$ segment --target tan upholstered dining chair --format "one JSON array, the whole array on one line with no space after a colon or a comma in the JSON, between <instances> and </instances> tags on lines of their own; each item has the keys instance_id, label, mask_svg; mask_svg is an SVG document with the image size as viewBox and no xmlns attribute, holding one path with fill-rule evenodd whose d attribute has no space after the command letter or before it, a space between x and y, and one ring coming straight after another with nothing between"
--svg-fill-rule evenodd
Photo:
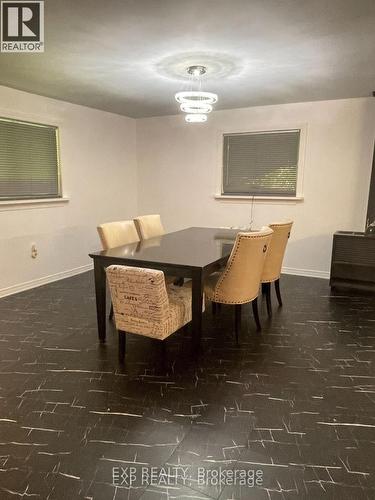
<instances>
[{"instance_id":1,"label":"tan upholstered dining chair","mask_svg":"<svg viewBox=\"0 0 375 500\"><path fill-rule=\"evenodd\" d=\"M145 240L163 235L165 234L165 231L161 221L161 218L159 214L148 215L140 216L134 219L134 222L136 226L139 236L141 240Z\"/></svg>"},{"instance_id":2,"label":"tan upholstered dining chair","mask_svg":"<svg viewBox=\"0 0 375 500\"><path fill-rule=\"evenodd\" d=\"M107 267L107 276L110 288L114 310L115 322L119 337L119 359L123 363L125 355L126 332L163 340L191 321L191 304L192 300L191 287L187 285L182 286L166 285L163 271L143 268L115 265Z\"/></svg>"},{"instance_id":3,"label":"tan upholstered dining chair","mask_svg":"<svg viewBox=\"0 0 375 500\"><path fill-rule=\"evenodd\" d=\"M272 316L271 289L271 283L274 282L279 306L282 306L279 281L281 273L282 265L288 240L289 239L293 221L287 221L285 222L281 222L269 224L269 226L273 231L272 241L271 241L267 255L261 279L262 285L262 290L266 297L268 315Z\"/></svg>"},{"instance_id":4,"label":"tan upholstered dining chair","mask_svg":"<svg viewBox=\"0 0 375 500\"><path fill-rule=\"evenodd\" d=\"M235 330L236 340L238 343L238 336L241 324L241 304L252 302L254 317L258 330L261 329L258 312L257 301L263 269L268 249L273 233L272 229L265 227L259 231L247 233L243 232L237 233L236 240L226 266L222 272L215 273L209 276L205 283L204 291L207 298L214 304L233 304L235 307Z\"/></svg>"},{"instance_id":5,"label":"tan upholstered dining chair","mask_svg":"<svg viewBox=\"0 0 375 500\"><path fill-rule=\"evenodd\" d=\"M118 221L105 223L98 226L97 229L102 245L103 250L106 250L120 246L139 242L140 240L136 227L133 220L126 220L124 221ZM109 319L113 319L113 307L111 303Z\"/></svg>"}]
</instances>

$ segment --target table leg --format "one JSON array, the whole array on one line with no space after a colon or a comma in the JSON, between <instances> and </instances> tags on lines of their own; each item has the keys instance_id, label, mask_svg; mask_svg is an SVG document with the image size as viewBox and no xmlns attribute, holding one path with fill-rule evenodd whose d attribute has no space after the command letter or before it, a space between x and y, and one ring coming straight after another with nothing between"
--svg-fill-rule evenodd
<instances>
[{"instance_id":1,"label":"table leg","mask_svg":"<svg viewBox=\"0 0 375 500\"><path fill-rule=\"evenodd\" d=\"M100 342L105 342L106 338L106 277L105 268L99 260L94 259L94 265L95 287L96 300L97 320L98 334Z\"/></svg>"},{"instance_id":2,"label":"table leg","mask_svg":"<svg viewBox=\"0 0 375 500\"><path fill-rule=\"evenodd\" d=\"M198 269L193 271L192 276L192 336L194 347L198 347L201 338L202 318L203 287L202 270Z\"/></svg>"}]
</instances>

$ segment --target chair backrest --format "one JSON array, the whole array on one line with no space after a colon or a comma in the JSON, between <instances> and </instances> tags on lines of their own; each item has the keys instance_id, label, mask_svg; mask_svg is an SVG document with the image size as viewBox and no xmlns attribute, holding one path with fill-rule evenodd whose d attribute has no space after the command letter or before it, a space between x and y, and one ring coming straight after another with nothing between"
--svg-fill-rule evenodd
<instances>
[{"instance_id":1,"label":"chair backrest","mask_svg":"<svg viewBox=\"0 0 375 500\"><path fill-rule=\"evenodd\" d=\"M134 223L132 220L128 220L124 221L119 221L106 223L98 226L97 230L101 240L103 250L107 250L119 246L139 242L140 240L139 236Z\"/></svg>"},{"instance_id":2,"label":"chair backrest","mask_svg":"<svg viewBox=\"0 0 375 500\"><path fill-rule=\"evenodd\" d=\"M138 231L141 240L145 240L156 237L164 235L165 231L161 221L161 218L159 214L153 214L151 215L140 216L134 219L134 222Z\"/></svg>"},{"instance_id":3,"label":"chair backrest","mask_svg":"<svg viewBox=\"0 0 375 500\"><path fill-rule=\"evenodd\" d=\"M237 304L249 302L258 296L260 283L266 256L273 232L269 227L264 227L260 231L247 233L243 232L238 233L230 256L227 263L226 267L216 285L214 298L220 301Z\"/></svg>"},{"instance_id":4,"label":"chair backrest","mask_svg":"<svg viewBox=\"0 0 375 500\"><path fill-rule=\"evenodd\" d=\"M163 323L167 321L169 312L169 301L166 289L164 274L162 271L150 269L117 265L111 265L106 270L107 276L111 293L115 319L117 329L127 331L132 333L149 334L155 329L155 324Z\"/></svg>"},{"instance_id":5,"label":"chair backrest","mask_svg":"<svg viewBox=\"0 0 375 500\"><path fill-rule=\"evenodd\" d=\"M274 231L267 255L264 267L261 282L271 282L279 279L286 247L293 223L293 221L282 222L269 224L269 226Z\"/></svg>"}]
</instances>

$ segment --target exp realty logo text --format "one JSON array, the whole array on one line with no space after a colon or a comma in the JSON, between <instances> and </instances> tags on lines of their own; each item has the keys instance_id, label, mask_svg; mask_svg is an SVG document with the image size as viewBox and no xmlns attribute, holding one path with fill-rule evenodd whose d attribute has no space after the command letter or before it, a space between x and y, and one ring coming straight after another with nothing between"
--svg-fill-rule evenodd
<instances>
[{"instance_id":1,"label":"exp realty logo text","mask_svg":"<svg viewBox=\"0 0 375 500\"><path fill-rule=\"evenodd\" d=\"M128 488L145 486L162 487L176 487L181 484L190 486L193 484L200 486L207 486L222 487L230 485L236 485L251 488L263 486L263 470L259 469L240 469L216 468L206 469L202 467L192 470L188 467L184 466L176 466L168 467L144 466L140 467L132 466L128 467L113 467L112 472L112 484Z\"/></svg>"},{"instance_id":2,"label":"exp realty logo text","mask_svg":"<svg viewBox=\"0 0 375 500\"><path fill-rule=\"evenodd\" d=\"M0 46L1 52L44 52L44 1L18 1L20 0L7 1L3 0L1 3L1 37Z\"/></svg>"}]
</instances>

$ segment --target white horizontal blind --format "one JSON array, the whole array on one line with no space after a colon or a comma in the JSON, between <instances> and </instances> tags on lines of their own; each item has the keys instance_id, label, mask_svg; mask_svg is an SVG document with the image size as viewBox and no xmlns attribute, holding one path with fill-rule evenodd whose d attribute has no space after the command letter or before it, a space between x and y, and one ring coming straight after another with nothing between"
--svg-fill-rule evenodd
<instances>
[{"instance_id":1,"label":"white horizontal blind","mask_svg":"<svg viewBox=\"0 0 375 500\"><path fill-rule=\"evenodd\" d=\"M300 135L300 130L279 131L239 134L224 134L223 167L223 194L231 195L280 196L291 197L296 196L297 177Z\"/></svg>"},{"instance_id":2,"label":"white horizontal blind","mask_svg":"<svg viewBox=\"0 0 375 500\"><path fill-rule=\"evenodd\" d=\"M60 187L59 170L58 131L56 127L10 119L0 118L0 200L47 198L61 197Z\"/></svg>"}]
</instances>

